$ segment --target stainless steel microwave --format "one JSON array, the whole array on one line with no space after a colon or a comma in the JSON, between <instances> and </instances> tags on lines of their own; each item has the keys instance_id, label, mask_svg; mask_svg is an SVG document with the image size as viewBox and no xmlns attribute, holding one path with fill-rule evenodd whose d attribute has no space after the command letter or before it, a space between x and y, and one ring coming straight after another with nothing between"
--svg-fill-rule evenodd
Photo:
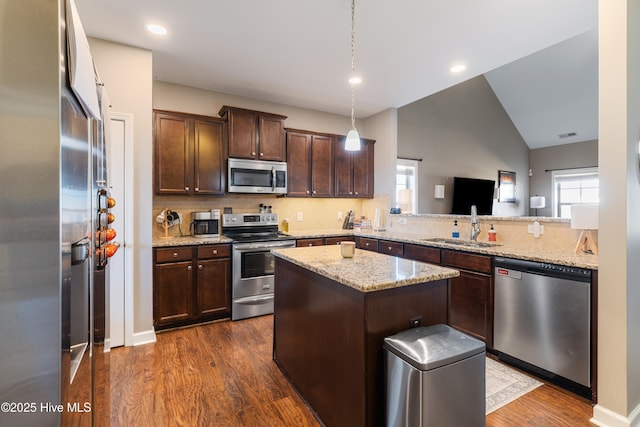
<instances>
[{"instance_id":1,"label":"stainless steel microwave","mask_svg":"<svg viewBox=\"0 0 640 427\"><path fill-rule=\"evenodd\" d=\"M228 161L228 192L233 193L249 193L272 194L286 194L287 190L287 164L282 162L251 160L236 159L230 158Z\"/></svg>"}]
</instances>

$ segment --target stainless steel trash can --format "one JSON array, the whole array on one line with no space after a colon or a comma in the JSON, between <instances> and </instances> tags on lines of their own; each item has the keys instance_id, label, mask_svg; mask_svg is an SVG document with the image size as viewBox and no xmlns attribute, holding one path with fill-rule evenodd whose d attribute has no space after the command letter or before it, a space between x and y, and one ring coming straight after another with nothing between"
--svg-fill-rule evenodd
<instances>
[{"instance_id":1,"label":"stainless steel trash can","mask_svg":"<svg viewBox=\"0 0 640 427\"><path fill-rule=\"evenodd\" d=\"M445 325L433 325L433 326L413 328L386 338L383 345L386 368L386 427L414 427L418 426L459 427L485 426L486 393L485 388L485 343Z\"/></svg>"}]
</instances>

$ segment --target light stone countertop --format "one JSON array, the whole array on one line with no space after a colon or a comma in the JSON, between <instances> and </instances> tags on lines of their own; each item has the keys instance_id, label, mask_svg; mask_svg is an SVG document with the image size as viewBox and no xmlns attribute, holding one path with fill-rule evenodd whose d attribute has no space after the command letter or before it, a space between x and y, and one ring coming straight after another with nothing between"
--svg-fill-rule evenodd
<instances>
[{"instance_id":1,"label":"light stone countertop","mask_svg":"<svg viewBox=\"0 0 640 427\"><path fill-rule=\"evenodd\" d=\"M179 246L199 245L214 244L218 244L231 243L232 239L229 238L221 235L216 238L206 238L190 236L184 236L167 239L159 238L154 238L152 242L152 246L156 248Z\"/></svg>"},{"instance_id":2,"label":"light stone countertop","mask_svg":"<svg viewBox=\"0 0 640 427\"><path fill-rule=\"evenodd\" d=\"M364 250L356 249L354 258L342 258L339 245L274 249L271 252L276 256L328 278L362 292L370 292L451 278L459 276L459 272L453 269Z\"/></svg>"},{"instance_id":3,"label":"light stone countertop","mask_svg":"<svg viewBox=\"0 0 640 427\"><path fill-rule=\"evenodd\" d=\"M443 237L439 236L403 233L388 231L375 232L371 231L358 231L338 229L334 230L316 230L289 232L288 234L295 238L313 238L351 235L420 245L488 255L556 264L598 270L598 256L591 254L575 254L571 251L497 242L500 246L488 247L475 247L449 244L445 242L433 242L426 239Z\"/></svg>"}]
</instances>

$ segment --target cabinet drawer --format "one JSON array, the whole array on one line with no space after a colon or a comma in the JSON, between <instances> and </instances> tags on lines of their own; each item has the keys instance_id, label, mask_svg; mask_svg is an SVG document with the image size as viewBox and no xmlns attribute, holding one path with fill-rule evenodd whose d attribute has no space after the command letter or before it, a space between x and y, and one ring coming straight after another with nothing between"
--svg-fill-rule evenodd
<instances>
[{"instance_id":1,"label":"cabinet drawer","mask_svg":"<svg viewBox=\"0 0 640 427\"><path fill-rule=\"evenodd\" d=\"M378 243L378 252L390 255L399 256L403 256L404 251L403 248L403 244L399 242L380 240Z\"/></svg>"},{"instance_id":2,"label":"cabinet drawer","mask_svg":"<svg viewBox=\"0 0 640 427\"><path fill-rule=\"evenodd\" d=\"M352 236L342 236L338 237L329 237L325 238L325 244L328 245L333 245L340 244L340 242L345 241L354 241L354 237Z\"/></svg>"},{"instance_id":3,"label":"cabinet drawer","mask_svg":"<svg viewBox=\"0 0 640 427\"><path fill-rule=\"evenodd\" d=\"M193 246L186 246L184 247L174 247L168 248L156 249L156 263L164 263L182 261L191 261L193 254Z\"/></svg>"},{"instance_id":4,"label":"cabinet drawer","mask_svg":"<svg viewBox=\"0 0 640 427\"><path fill-rule=\"evenodd\" d=\"M409 259L416 260L429 263L440 264L441 260L440 249L418 245L412 244L404 244L404 256Z\"/></svg>"},{"instance_id":5,"label":"cabinet drawer","mask_svg":"<svg viewBox=\"0 0 640 427\"><path fill-rule=\"evenodd\" d=\"M442 250L442 257L441 261L443 265L454 267L490 274L492 273L492 259L490 256L486 256L455 251L446 250Z\"/></svg>"},{"instance_id":6,"label":"cabinet drawer","mask_svg":"<svg viewBox=\"0 0 640 427\"><path fill-rule=\"evenodd\" d=\"M361 249L369 250L377 252L378 248L378 240L376 239L367 238L363 237L357 237L356 240L356 246Z\"/></svg>"},{"instance_id":7,"label":"cabinet drawer","mask_svg":"<svg viewBox=\"0 0 640 427\"><path fill-rule=\"evenodd\" d=\"M298 239L296 242L296 247L300 247L321 246L324 245L324 239L322 238L310 238L308 239Z\"/></svg>"},{"instance_id":8,"label":"cabinet drawer","mask_svg":"<svg viewBox=\"0 0 640 427\"><path fill-rule=\"evenodd\" d=\"M224 244L219 245L208 245L198 246L197 256L199 259L228 258L230 257L230 245Z\"/></svg>"}]
</instances>

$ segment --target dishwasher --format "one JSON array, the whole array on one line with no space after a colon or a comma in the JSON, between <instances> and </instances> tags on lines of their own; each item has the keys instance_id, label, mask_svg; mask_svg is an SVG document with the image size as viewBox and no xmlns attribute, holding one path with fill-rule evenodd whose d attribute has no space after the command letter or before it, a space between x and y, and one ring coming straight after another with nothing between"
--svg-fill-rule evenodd
<instances>
[{"instance_id":1,"label":"dishwasher","mask_svg":"<svg viewBox=\"0 0 640 427\"><path fill-rule=\"evenodd\" d=\"M589 398L591 383L591 270L546 263L495 257L494 329L494 347L500 359L534 373L547 380Z\"/></svg>"}]
</instances>

